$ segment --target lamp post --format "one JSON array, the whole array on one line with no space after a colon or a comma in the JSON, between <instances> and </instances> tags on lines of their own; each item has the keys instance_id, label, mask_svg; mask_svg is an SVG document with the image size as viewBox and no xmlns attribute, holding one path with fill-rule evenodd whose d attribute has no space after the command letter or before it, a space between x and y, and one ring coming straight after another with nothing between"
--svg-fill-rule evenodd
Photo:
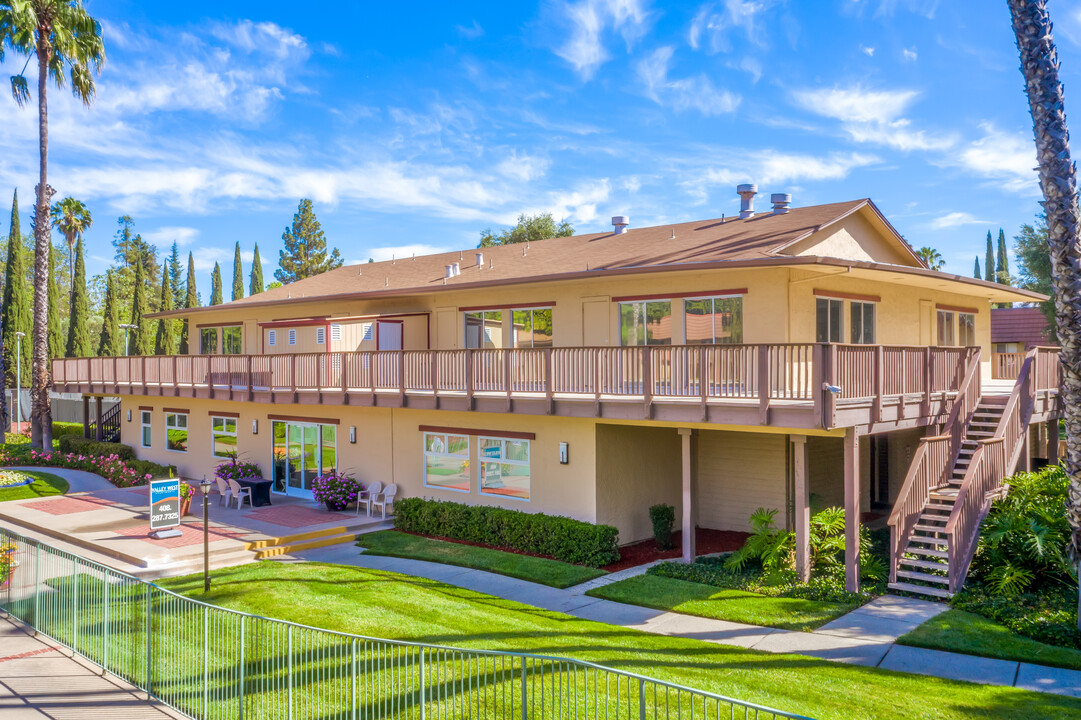
<instances>
[{"instance_id":1,"label":"lamp post","mask_svg":"<svg viewBox=\"0 0 1081 720\"><path fill-rule=\"evenodd\" d=\"M205 474L199 486L203 499L203 519L204 571L204 593L209 592L210 588L209 563L208 513L208 498L212 483Z\"/></svg>"},{"instance_id":2,"label":"lamp post","mask_svg":"<svg viewBox=\"0 0 1081 720\"><path fill-rule=\"evenodd\" d=\"M16 414L15 419L18 433L21 429L21 339L25 336L25 332L16 331L17 343L17 363L16 367L17 371L16 396Z\"/></svg>"},{"instance_id":3,"label":"lamp post","mask_svg":"<svg viewBox=\"0 0 1081 720\"><path fill-rule=\"evenodd\" d=\"M134 324L119 324L119 327L125 329L125 356L130 356L130 350L129 331L138 327Z\"/></svg>"}]
</instances>

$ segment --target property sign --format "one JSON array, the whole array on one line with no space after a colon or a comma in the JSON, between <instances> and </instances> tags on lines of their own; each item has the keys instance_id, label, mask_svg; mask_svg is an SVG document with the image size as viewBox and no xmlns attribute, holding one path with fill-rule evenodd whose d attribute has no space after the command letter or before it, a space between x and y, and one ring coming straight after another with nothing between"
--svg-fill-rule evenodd
<instances>
[{"instance_id":1,"label":"property sign","mask_svg":"<svg viewBox=\"0 0 1081 720\"><path fill-rule=\"evenodd\" d=\"M501 468L498 462L492 462L493 460L498 461L501 456L501 448L499 445L481 448L481 456L482 462L481 466L482 486L489 487L501 481Z\"/></svg>"},{"instance_id":2,"label":"property sign","mask_svg":"<svg viewBox=\"0 0 1081 720\"><path fill-rule=\"evenodd\" d=\"M181 502L180 493L180 479L175 477L170 479L152 480L150 486L150 529L155 530L178 526L181 518L180 509Z\"/></svg>"}]
</instances>

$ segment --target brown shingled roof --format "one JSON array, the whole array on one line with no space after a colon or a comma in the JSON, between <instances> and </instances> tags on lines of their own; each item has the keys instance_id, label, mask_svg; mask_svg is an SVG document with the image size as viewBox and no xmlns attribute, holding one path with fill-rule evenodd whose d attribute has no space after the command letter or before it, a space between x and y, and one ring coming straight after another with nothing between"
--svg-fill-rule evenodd
<instances>
[{"instance_id":1,"label":"brown shingled roof","mask_svg":"<svg viewBox=\"0 0 1081 720\"><path fill-rule=\"evenodd\" d=\"M1038 307L1018 307L1016 308L993 308L991 312L991 343L1023 343L1026 349L1037 346L1044 346L1049 344L1047 319Z\"/></svg>"}]
</instances>

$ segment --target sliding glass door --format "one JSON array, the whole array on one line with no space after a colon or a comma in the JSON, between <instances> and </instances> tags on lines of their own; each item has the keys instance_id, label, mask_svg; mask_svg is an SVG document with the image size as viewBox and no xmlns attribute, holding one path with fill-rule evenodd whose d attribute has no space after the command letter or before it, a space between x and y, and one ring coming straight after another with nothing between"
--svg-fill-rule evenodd
<instances>
[{"instance_id":1,"label":"sliding glass door","mask_svg":"<svg viewBox=\"0 0 1081 720\"><path fill-rule=\"evenodd\" d=\"M336 469L336 426L330 425L273 421L273 434L274 449L273 488L276 493L311 498L312 481L321 474Z\"/></svg>"}]
</instances>

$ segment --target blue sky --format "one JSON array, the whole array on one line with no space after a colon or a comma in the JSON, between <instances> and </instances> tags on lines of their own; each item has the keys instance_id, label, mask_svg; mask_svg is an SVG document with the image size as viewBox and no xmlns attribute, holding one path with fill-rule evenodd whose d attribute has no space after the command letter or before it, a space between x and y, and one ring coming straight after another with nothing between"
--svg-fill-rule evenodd
<instances>
[{"instance_id":1,"label":"blue sky","mask_svg":"<svg viewBox=\"0 0 1081 720\"><path fill-rule=\"evenodd\" d=\"M86 111L66 93L51 94L51 185L88 203L96 222L87 236L91 274L109 267L116 216L131 214L139 231L165 251L174 239L195 254L204 299L215 259L230 273L233 243L239 239L247 262L258 241L268 283L288 224L300 197L311 197L328 238L348 262L475 245L481 229L512 224L519 213L550 211L583 232L603 231L614 214L627 214L636 226L714 217L738 211L737 182L757 182L761 210L772 192L792 192L795 206L870 196L912 244L939 248L951 271L969 275L988 228L1012 235L1039 211L1031 128L1006 3L971 0L826 0L811 2L756 0L658 4L640 0L579 0L532 3L438 3L310 2L148 3L115 0L86 0L87 8L104 23L108 58L94 107ZM20 191L26 224L36 177L36 115L0 98L0 218L15 185ZM1068 116L1081 128L1081 99L1069 93L1081 76L1081 3L1054 2L1051 7L1063 64ZM9 55L0 72L8 76L22 64Z\"/></svg>"}]
</instances>

